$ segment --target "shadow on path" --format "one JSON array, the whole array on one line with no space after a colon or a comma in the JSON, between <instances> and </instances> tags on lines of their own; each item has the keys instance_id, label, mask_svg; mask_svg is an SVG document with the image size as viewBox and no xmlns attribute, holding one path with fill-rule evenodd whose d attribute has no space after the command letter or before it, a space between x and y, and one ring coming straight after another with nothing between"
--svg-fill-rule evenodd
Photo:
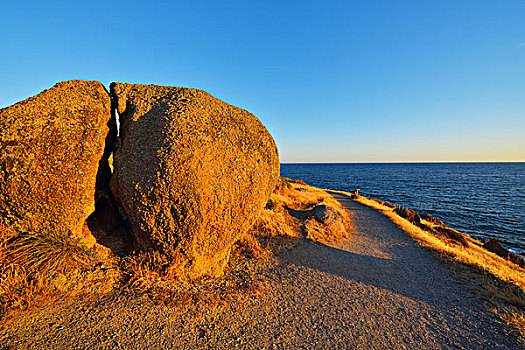
<instances>
[{"instance_id":1,"label":"shadow on path","mask_svg":"<svg viewBox=\"0 0 525 350\"><path fill-rule=\"evenodd\" d=\"M387 290L400 295L441 308L448 308L452 304L462 304L467 300L474 301L474 297L458 284L454 276L445 266L441 264L425 249L421 247L415 242L403 231L377 210L369 208L343 195L334 196L352 215L354 227L350 240L333 247L315 242L308 242L295 249L280 256L281 262L291 265L302 266L342 277L346 279ZM373 251L380 251L384 257L378 257Z\"/></svg>"}]
</instances>

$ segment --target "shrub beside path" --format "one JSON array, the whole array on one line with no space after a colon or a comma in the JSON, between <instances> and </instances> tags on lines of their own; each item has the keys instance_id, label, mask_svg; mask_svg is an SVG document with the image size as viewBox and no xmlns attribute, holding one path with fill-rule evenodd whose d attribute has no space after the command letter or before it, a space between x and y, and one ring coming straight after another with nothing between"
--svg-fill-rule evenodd
<instances>
[{"instance_id":1,"label":"shrub beside path","mask_svg":"<svg viewBox=\"0 0 525 350\"><path fill-rule=\"evenodd\" d=\"M277 263L261 272L267 280L267 285L258 296L241 303L233 303L218 307L201 306L198 310L157 306L142 298L118 297L92 301L69 300L20 315L0 332L0 348L63 349L236 349L525 349L525 344L516 344L509 335L509 329L492 314L456 279L451 271L378 211L364 206L343 195L334 195L352 214L354 229L350 239L333 246L307 242L277 257Z\"/></svg>"}]
</instances>

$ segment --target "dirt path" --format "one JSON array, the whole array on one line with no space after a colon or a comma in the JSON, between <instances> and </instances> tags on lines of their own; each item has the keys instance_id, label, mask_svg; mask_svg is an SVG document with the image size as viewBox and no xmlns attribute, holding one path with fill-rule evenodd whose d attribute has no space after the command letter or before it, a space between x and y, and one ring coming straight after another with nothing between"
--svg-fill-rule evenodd
<instances>
[{"instance_id":1,"label":"dirt path","mask_svg":"<svg viewBox=\"0 0 525 350\"><path fill-rule=\"evenodd\" d=\"M220 308L203 307L197 317L185 308L174 309L153 305L146 300L127 298L112 298L96 301L71 301L59 303L18 317L0 336L0 345L35 349L324 349L514 349L521 347L508 341L506 334L506 326L500 323L454 278L453 274L380 213L355 202L344 196L336 196L352 214L356 229L351 240L332 247L315 243L306 243L289 252L280 255L278 265L263 272L270 284L260 295L241 304L231 304Z\"/></svg>"}]
</instances>

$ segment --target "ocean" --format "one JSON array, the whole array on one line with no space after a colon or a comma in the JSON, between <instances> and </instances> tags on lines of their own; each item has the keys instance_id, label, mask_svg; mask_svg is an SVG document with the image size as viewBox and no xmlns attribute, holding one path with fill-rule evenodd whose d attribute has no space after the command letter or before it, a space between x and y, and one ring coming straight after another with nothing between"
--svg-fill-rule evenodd
<instances>
[{"instance_id":1,"label":"ocean","mask_svg":"<svg viewBox=\"0 0 525 350\"><path fill-rule=\"evenodd\" d=\"M369 197L373 197L388 201L394 204L408 207L422 213L427 213L440 219L451 227L479 239L497 239L506 247L517 253L525 253L525 163L399 163L341 164L281 164L281 176L302 180L317 187L352 192L356 189L360 189L360 194Z\"/></svg>"}]
</instances>

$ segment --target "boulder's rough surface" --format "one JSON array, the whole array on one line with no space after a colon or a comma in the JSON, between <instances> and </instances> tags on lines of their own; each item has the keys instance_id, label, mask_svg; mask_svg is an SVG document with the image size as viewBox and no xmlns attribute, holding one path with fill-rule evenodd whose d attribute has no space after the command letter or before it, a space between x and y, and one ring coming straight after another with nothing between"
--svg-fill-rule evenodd
<instances>
[{"instance_id":1,"label":"boulder's rough surface","mask_svg":"<svg viewBox=\"0 0 525 350\"><path fill-rule=\"evenodd\" d=\"M105 142L111 117L111 98L101 83L94 81L63 81L35 96L9 107L0 110L0 225L5 225L18 232L32 232L43 233L53 231L66 234L76 238L81 238L86 245L91 246L96 242L85 226L86 218L94 211L96 179L100 161L104 152Z\"/></svg>"},{"instance_id":2,"label":"boulder's rough surface","mask_svg":"<svg viewBox=\"0 0 525 350\"><path fill-rule=\"evenodd\" d=\"M184 273L191 279L204 275L220 275L227 262L233 242L251 226L266 203L279 177L279 162L277 149L274 140L257 118L248 112L217 99L203 91L186 88L118 83L112 83L110 92L117 103L121 129L114 156L115 173L111 181L111 189L127 215L132 232L137 243L142 249L159 249L183 266Z\"/></svg>"}]
</instances>

